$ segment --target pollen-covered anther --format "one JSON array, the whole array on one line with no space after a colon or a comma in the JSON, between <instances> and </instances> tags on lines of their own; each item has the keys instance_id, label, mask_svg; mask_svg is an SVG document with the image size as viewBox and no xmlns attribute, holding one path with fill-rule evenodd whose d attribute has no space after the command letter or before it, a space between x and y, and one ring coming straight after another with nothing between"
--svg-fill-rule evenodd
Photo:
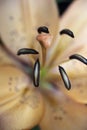
<instances>
[{"instance_id":1,"label":"pollen-covered anther","mask_svg":"<svg viewBox=\"0 0 87 130\"><path fill-rule=\"evenodd\" d=\"M39 34L38 35L36 38L39 42L41 45L42 46L46 48L49 48L51 45L53 36L51 34L42 32L43 33Z\"/></svg>"}]
</instances>

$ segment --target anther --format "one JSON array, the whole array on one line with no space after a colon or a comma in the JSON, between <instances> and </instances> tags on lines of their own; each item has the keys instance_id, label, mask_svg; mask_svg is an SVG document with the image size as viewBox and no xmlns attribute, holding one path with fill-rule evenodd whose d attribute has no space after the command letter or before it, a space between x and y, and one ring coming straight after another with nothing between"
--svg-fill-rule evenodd
<instances>
[{"instance_id":1,"label":"anther","mask_svg":"<svg viewBox=\"0 0 87 130\"><path fill-rule=\"evenodd\" d=\"M78 54L74 54L70 56L69 59L76 59L87 65L87 59L84 57Z\"/></svg>"},{"instance_id":2,"label":"anther","mask_svg":"<svg viewBox=\"0 0 87 130\"><path fill-rule=\"evenodd\" d=\"M39 27L37 31L38 31L39 34L43 32L45 33L49 33L49 31L47 27L46 26L42 26L40 27Z\"/></svg>"},{"instance_id":3,"label":"anther","mask_svg":"<svg viewBox=\"0 0 87 130\"><path fill-rule=\"evenodd\" d=\"M39 54L39 52L33 49L25 48L21 48L23 49L19 49L17 53L17 55L26 54Z\"/></svg>"},{"instance_id":4,"label":"anther","mask_svg":"<svg viewBox=\"0 0 87 130\"><path fill-rule=\"evenodd\" d=\"M34 65L33 74L33 80L35 87L38 87L39 85L40 73L40 64L39 59L37 59Z\"/></svg>"},{"instance_id":5,"label":"anther","mask_svg":"<svg viewBox=\"0 0 87 130\"><path fill-rule=\"evenodd\" d=\"M59 66L59 71L63 80L64 83L67 90L70 90L71 88L71 84L67 74L64 69L63 67Z\"/></svg>"},{"instance_id":6,"label":"anther","mask_svg":"<svg viewBox=\"0 0 87 130\"><path fill-rule=\"evenodd\" d=\"M68 29L64 29L60 31L60 35L66 34L73 38L74 38L74 35L72 31Z\"/></svg>"}]
</instances>

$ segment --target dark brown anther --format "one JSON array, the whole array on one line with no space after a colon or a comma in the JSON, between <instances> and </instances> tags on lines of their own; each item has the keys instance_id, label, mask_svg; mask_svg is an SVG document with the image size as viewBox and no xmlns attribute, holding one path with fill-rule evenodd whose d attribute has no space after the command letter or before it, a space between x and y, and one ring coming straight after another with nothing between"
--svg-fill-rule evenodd
<instances>
[{"instance_id":1,"label":"dark brown anther","mask_svg":"<svg viewBox=\"0 0 87 130\"><path fill-rule=\"evenodd\" d=\"M17 53L17 55L26 54L39 54L39 52L35 51L37 50L26 48L21 48L23 49L19 49Z\"/></svg>"},{"instance_id":2,"label":"dark brown anther","mask_svg":"<svg viewBox=\"0 0 87 130\"><path fill-rule=\"evenodd\" d=\"M87 59L82 56L78 54L74 54L70 56L69 59L76 59L87 65Z\"/></svg>"},{"instance_id":3,"label":"dark brown anther","mask_svg":"<svg viewBox=\"0 0 87 130\"><path fill-rule=\"evenodd\" d=\"M64 29L60 31L60 35L66 34L73 38L74 38L74 35L72 31L68 29Z\"/></svg>"},{"instance_id":4,"label":"dark brown anther","mask_svg":"<svg viewBox=\"0 0 87 130\"><path fill-rule=\"evenodd\" d=\"M46 26L42 26L40 27L39 27L37 31L38 31L39 34L43 32L45 33L49 33L49 31L47 27Z\"/></svg>"}]
</instances>

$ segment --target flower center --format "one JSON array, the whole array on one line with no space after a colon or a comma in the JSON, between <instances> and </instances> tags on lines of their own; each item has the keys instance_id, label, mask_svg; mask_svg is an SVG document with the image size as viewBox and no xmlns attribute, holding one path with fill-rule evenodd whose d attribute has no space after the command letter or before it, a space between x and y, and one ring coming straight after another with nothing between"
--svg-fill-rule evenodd
<instances>
[{"instance_id":1,"label":"flower center","mask_svg":"<svg viewBox=\"0 0 87 130\"><path fill-rule=\"evenodd\" d=\"M36 59L33 69L32 66L31 62L30 64L29 64L24 61L21 60L16 57L15 56L10 50L6 47L1 38L0 39L0 45L5 53L10 57L11 57L11 58L16 60L18 64L16 65L20 65L29 76L30 74L30 76L33 80L33 82L35 86L36 87L40 86L39 85L40 80L43 85L44 82L48 72L47 71L45 67L46 58L46 54L47 50L51 45L52 39L53 38L49 32L48 28L44 26L38 28L38 33L39 33L37 37L36 38L40 44L42 49L42 60L43 58L42 62L43 61L42 65L40 65L40 62L38 57L37 60ZM64 83L66 88L69 90L71 89L71 84L69 80L69 78L66 72L63 67L59 66L58 66L61 77ZM18 54L16 55L27 54L39 55L39 52L34 49L28 48L21 48L23 49L19 49L17 53ZM87 65L87 58L84 57L78 54L74 54L70 56L69 57L70 60L75 59L80 61L86 65ZM60 35L66 34L73 38L74 38L74 36L73 32L68 29L62 29L64 30L60 31Z\"/></svg>"},{"instance_id":2,"label":"flower center","mask_svg":"<svg viewBox=\"0 0 87 130\"><path fill-rule=\"evenodd\" d=\"M40 70L40 63L39 59L36 60L34 65L33 74L33 82L36 88L37 87L39 86L40 79L42 83L44 82L47 72L46 68L43 66L45 66L46 58L46 53L47 49L51 46L52 38L53 38L49 32L48 28L44 26L40 27L39 27L37 31L38 31L38 36L36 38L40 44L42 49L42 66ZM63 67L59 66L58 69L59 67L59 71L62 79L64 83L66 88L69 90L71 89L71 84L68 76L66 72ZM17 53L18 55L25 54L33 54L35 55L40 53L38 52L37 51L33 49L24 48L17 51L19 52ZM72 59L76 59L82 62L87 65L87 59L80 55L76 54L72 55L68 58L71 60ZM68 29L64 29L60 31L60 35L66 34L73 38L74 38L74 36L73 32Z\"/></svg>"}]
</instances>

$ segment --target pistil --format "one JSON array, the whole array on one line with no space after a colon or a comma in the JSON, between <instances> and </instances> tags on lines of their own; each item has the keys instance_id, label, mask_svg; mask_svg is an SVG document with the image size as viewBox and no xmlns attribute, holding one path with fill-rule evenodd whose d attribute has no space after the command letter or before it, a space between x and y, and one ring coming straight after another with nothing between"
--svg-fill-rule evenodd
<instances>
[{"instance_id":1,"label":"pistil","mask_svg":"<svg viewBox=\"0 0 87 130\"><path fill-rule=\"evenodd\" d=\"M39 42L41 46L42 50L42 66L44 66L46 61L46 57L47 47L48 49L51 45L52 37L50 33L49 32L48 28L44 26L40 27L39 27L37 31L38 31L39 34L38 35L36 38Z\"/></svg>"}]
</instances>

